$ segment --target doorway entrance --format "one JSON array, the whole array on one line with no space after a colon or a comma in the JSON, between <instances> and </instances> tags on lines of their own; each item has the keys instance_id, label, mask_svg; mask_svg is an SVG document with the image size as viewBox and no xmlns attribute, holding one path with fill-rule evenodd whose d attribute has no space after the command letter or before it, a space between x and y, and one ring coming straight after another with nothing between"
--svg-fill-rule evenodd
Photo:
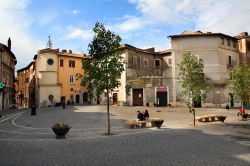
<instances>
[{"instance_id":1,"label":"doorway entrance","mask_svg":"<svg viewBox=\"0 0 250 166\"><path fill-rule=\"evenodd\" d=\"M117 105L118 103L118 94L117 93L113 93L113 105Z\"/></svg>"},{"instance_id":2,"label":"doorway entrance","mask_svg":"<svg viewBox=\"0 0 250 166\"><path fill-rule=\"evenodd\" d=\"M133 89L133 106L143 106L143 89Z\"/></svg>"},{"instance_id":3,"label":"doorway entrance","mask_svg":"<svg viewBox=\"0 0 250 166\"><path fill-rule=\"evenodd\" d=\"M83 94L83 103L86 104L88 103L88 93L86 92L84 93Z\"/></svg>"},{"instance_id":4,"label":"doorway entrance","mask_svg":"<svg viewBox=\"0 0 250 166\"><path fill-rule=\"evenodd\" d=\"M76 103L79 104L79 102L80 96L78 95L76 95Z\"/></svg>"},{"instance_id":5,"label":"doorway entrance","mask_svg":"<svg viewBox=\"0 0 250 166\"><path fill-rule=\"evenodd\" d=\"M157 98L157 102L158 106L167 106L168 104L168 93L167 88L157 88L157 92L156 96Z\"/></svg>"}]
</instances>

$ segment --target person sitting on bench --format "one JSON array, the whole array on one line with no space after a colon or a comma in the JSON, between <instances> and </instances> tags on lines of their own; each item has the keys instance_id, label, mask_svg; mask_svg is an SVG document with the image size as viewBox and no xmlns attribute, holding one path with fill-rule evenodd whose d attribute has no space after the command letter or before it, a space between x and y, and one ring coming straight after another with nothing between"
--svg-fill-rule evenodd
<instances>
[{"instance_id":1,"label":"person sitting on bench","mask_svg":"<svg viewBox=\"0 0 250 166\"><path fill-rule=\"evenodd\" d=\"M143 114L139 111L137 111L137 118L139 121L143 121L144 119L144 118Z\"/></svg>"},{"instance_id":2,"label":"person sitting on bench","mask_svg":"<svg viewBox=\"0 0 250 166\"><path fill-rule=\"evenodd\" d=\"M238 111L237 116L241 116L242 118L243 114L245 114L245 111L243 107L240 107L239 112Z\"/></svg>"},{"instance_id":3,"label":"person sitting on bench","mask_svg":"<svg viewBox=\"0 0 250 166\"><path fill-rule=\"evenodd\" d=\"M149 119L149 115L148 110L145 110L144 115L143 113L144 119L144 120Z\"/></svg>"}]
</instances>

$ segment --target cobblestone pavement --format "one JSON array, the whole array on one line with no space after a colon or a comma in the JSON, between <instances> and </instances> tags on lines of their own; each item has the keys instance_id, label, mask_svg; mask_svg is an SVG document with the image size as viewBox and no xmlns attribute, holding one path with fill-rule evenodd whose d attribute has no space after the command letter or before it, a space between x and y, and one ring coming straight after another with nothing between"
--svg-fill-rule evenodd
<instances>
[{"instance_id":1,"label":"cobblestone pavement","mask_svg":"<svg viewBox=\"0 0 250 166\"><path fill-rule=\"evenodd\" d=\"M4 117L0 118L0 166L11 165L86 165L152 165L156 166L159 165L250 165L249 128L249 121L240 121L236 116L236 110L227 111L222 109L199 109L196 115L212 114L210 113L226 115L227 117L224 123L218 121L206 123L197 122L196 128L192 126L192 115L184 108L161 108L159 113L154 107L129 107L115 106L111 107L111 123L113 136L105 136L104 133L107 132L106 106L69 106L64 110L60 107L37 109L37 116L30 116L30 110L13 111L11 114L3 113ZM148 109L151 117L158 117L166 120L162 129L149 128L143 129L129 129L124 125L124 121L135 119L137 110L143 110ZM51 126L56 122L63 122L67 123L72 127L66 137L66 139L55 139L55 136L51 130Z\"/></svg>"}]
</instances>

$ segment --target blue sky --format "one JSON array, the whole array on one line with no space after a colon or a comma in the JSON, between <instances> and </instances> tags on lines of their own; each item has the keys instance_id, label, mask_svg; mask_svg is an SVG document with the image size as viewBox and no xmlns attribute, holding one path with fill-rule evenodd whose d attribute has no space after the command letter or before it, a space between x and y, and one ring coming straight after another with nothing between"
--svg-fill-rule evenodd
<instances>
[{"instance_id":1,"label":"blue sky","mask_svg":"<svg viewBox=\"0 0 250 166\"><path fill-rule=\"evenodd\" d=\"M50 35L53 43L53 48L70 49L77 53L88 53L88 43L91 41L93 34L91 30L97 20L102 23L110 30L121 36L123 45L125 43L141 48L155 47L158 51L171 48L169 40L167 36L181 33L186 30L190 30L197 31L197 30L223 33L234 36L243 31L250 32L250 0L160 0L0 0L0 43L6 44L8 37L12 38L12 51L16 56L18 62L16 68L19 69L24 67L29 64L33 57L37 52L37 50L45 48L48 40L48 35Z\"/></svg>"}]
</instances>

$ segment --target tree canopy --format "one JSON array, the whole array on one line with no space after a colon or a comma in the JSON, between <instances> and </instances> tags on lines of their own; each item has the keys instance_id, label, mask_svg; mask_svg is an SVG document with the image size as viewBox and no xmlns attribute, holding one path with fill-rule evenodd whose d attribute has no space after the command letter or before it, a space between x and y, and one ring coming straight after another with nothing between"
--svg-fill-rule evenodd
<instances>
[{"instance_id":1,"label":"tree canopy","mask_svg":"<svg viewBox=\"0 0 250 166\"><path fill-rule=\"evenodd\" d=\"M109 106L109 93L111 92L120 85L120 81L121 75L124 70L124 65L125 61L122 55L121 49L119 49L121 40L120 36L115 34L104 27L101 23L97 22L93 28L94 36L92 41L89 45L89 52L90 58L84 58L83 61L83 70L84 68L83 82L82 82L84 86L87 86L89 95L93 97L93 91L95 90L97 98L104 91L107 95L107 102L108 124L108 134L110 134L110 129Z\"/></svg>"},{"instance_id":2,"label":"tree canopy","mask_svg":"<svg viewBox=\"0 0 250 166\"><path fill-rule=\"evenodd\" d=\"M240 100L242 103L245 99L246 101L249 97L250 89L250 68L249 68L244 64L237 64L235 67L231 68L229 75L230 74L229 86L230 88L233 92Z\"/></svg>"},{"instance_id":3,"label":"tree canopy","mask_svg":"<svg viewBox=\"0 0 250 166\"><path fill-rule=\"evenodd\" d=\"M201 94L201 91L206 92L208 91L208 89L205 85L204 78L203 70L204 70L203 60L201 59L199 59L195 56L189 53L185 55L182 61L179 66L179 73L180 81L182 89L182 93L185 97L190 98L190 95L196 96Z\"/></svg>"},{"instance_id":4,"label":"tree canopy","mask_svg":"<svg viewBox=\"0 0 250 166\"><path fill-rule=\"evenodd\" d=\"M203 98L209 89L205 84L203 71L204 69L203 60L198 58L195 56L188 53L189 54L185 54L183 59L179 66L179 73L180 81L182 89L182 93L189 101L187 102L189 109L190 112L192 112L194 117L193 120L194 126L195 124L195 110L193 106L193 101L197 99L198 98Z\"/></svg>"}]
</instances>

